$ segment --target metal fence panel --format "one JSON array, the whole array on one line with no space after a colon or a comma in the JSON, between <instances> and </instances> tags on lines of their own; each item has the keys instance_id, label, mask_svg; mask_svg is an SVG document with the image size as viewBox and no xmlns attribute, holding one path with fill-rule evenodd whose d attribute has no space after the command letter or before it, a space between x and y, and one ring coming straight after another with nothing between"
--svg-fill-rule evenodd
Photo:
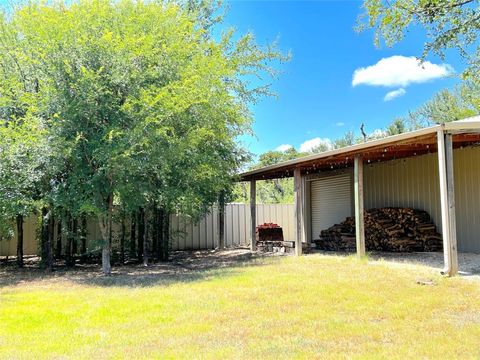
<instances>
[{"instance_id":1,"label":"metal fence panel","mask_svg":"<svg viewBox=\"0 0 480 360\"><path fill-rule=\"evenodd\" d=\"M171 250L192 250L213 249L217 247L219 242L218 225L218 210L215 206L197 224L184 215L170 215L171 241ZM233 203L226 204L224 225L225 247L247 246L250 242L250 213L249 204L242 204ZM280 225L283 229L285 240L292 240L294 236L293 220L294 204L257 204L257 225L272 222ZM38 253L38 244L36 232L38 217L32 216L26 219L24 226L24 255L33 255ZM87 221L87 241L90 246L98 246L101 242L101 233L96 219L92 218ZM16 236L9 241L0 241L0 256L16 254ZM120 224L114 224L113 229L114 243L120 236ZM126 228L127 232L126 236L127 242L130 238L130 224L128 220ZM57 230L54 241L56 243Z\"/></svg>"}]
</instances>

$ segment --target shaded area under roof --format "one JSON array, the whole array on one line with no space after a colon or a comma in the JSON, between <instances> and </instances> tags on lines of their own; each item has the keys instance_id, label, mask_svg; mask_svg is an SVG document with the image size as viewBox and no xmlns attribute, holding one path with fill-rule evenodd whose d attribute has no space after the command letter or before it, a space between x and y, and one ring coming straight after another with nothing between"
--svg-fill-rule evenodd
<instances>
[{"instance_id":1,"label":"shaded area under roof","mask_svg":"<svg viewBox=\"0 0 480 360\"><path fill-rule=\"evenodd\" d=\"M289 177L293 176L294 169L300 168L302 174L306 174L337 169L352 167L355 155L361 155L365 164L386 161L437 152L437 131L442 130L453 134L453 147L458 148L480 144L480 115L467 119L430 127L359 144L304 157L245 172L239 175L239 181L262 180Z\"/></svg>"}]
</instances>

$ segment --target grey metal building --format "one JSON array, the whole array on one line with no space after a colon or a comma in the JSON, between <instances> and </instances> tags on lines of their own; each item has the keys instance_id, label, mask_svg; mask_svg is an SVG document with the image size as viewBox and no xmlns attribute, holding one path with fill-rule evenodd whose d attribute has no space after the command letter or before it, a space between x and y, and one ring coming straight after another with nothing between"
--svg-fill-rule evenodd
<instances>
[{"instance_id":1,"label":"grey metal building","mask_svg":"<svg viewBox=\"0 0 480 360\"><path fill-rule=\"evenodd\" d=\"M297 255L302 253L302 244L318 238L321 230L342 221L348 216L355 216L357 252L361 255L365 252L363 214L365 209L381 207L410 207L425 210L430 214L443 238L445 266L445 273L452 275L458 271L457 249L464 252L480 252L480 116L468 119L427 128L288 161L241 174L241 180L251 182L252 205L255 204L255 181L294 176L296 208L294 219L296 227L295 236ZM251 205L251 238L254 238L255 224L255 207Z\"/></svg>"}]
</instances>

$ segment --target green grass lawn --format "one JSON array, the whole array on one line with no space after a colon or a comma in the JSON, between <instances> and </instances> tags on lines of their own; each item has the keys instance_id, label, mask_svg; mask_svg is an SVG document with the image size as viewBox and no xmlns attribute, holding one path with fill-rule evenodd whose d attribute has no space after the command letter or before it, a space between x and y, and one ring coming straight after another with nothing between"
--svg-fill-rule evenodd
<instances>
[{"instance_id":1,"label":"green grass lawn","mask_svg":"<svg viewBox=\"0 0 480 360\"><path fill-rule=\"evenodd\" d=\"M359 261L351 257L311 255L299 258L279 257L254 260L235 267L204 271L192 271L176 276L140 275L134 280L129 272L103 280L96 278L89 280L87 275L16 279L15 284L0 287L0 358L223 358L368 358L391 359L420 358L443 359L480 359L480 282L457 278L440 278L429 268L391 266L381 262ZM415 283L418 278L434 279L436 286L423 286Z\"/></svg>"}]
</instances>

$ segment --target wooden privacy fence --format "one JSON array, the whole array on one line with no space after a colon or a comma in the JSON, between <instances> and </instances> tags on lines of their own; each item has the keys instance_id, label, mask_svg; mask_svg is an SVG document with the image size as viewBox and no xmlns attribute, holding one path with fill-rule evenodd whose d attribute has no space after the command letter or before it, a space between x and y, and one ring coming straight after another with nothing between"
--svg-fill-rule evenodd
<instances>
[{"instance_id":1,"label":"wooden privacy fence","mask_svg":"<svg viewBox=\"0 0 480 360\"><path fill-rule=\"evenodd\" d=\"M192 222L188 217L177 215L171 215L170 221L171 239L171 250L192 250L213 249L217 247L219 242L219 233L218 208L213 207L211 211L197 223ZM250 242L250 208L248 204L233 204L226 204L225 211L224 234L225 247L247 246ZM272 222L282 226L285 240L294 240L294 204L257 204L256 208L257 218L257 225L267 222ZM38 243L36 236L37 218L32 216L24 222L24 255L38 254ZM100 230L96 221L92 219L87 222L87 246L90 250L101 238ZM13 239L0 241L0 256L16 255L16 233ZM113 224L114 247L120 233L120 224ZM130 228L129 223L126 228L128 233ZM127 233L127 242L130 237ZM55 228L55 238L57 233Z\"/></svg>"}]
</instances>

